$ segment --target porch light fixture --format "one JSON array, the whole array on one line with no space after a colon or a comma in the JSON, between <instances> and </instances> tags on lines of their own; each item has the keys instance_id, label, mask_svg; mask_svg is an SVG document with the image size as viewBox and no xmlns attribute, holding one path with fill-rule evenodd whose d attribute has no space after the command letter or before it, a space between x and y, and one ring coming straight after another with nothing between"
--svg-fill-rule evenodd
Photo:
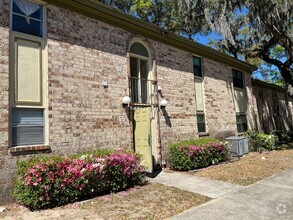
<instances>
[{"instance_id":1,"label":"porch light fixture","mask_svg":"<svg viewBox=\"0 0 293 220\"><path fill-rule=\"evenodd\" d=\"M157 86L157 92L161 92L162 90L163 89L159 86Z\"/></svg>"},{"instance_id":2,"label":"porch light fixture","mask_svg":"<svg viewBox=\"0 0 293 220\"><path fill-rule=\"evenodd\" d=\"M160 105L161 109L165 109L167 105L168 101L167 103L167 100L163 99L162 101L161 99Z\"/></svg>"},{"instance_id":3,"label":"porch light fixture","mask_svg":"<svg viewBox=\"0 0 293 220\"><path fill-rule=\"evenodd\" d=\"M122 104L123 108L124 108L128 107L131 101L131 100L129 96L125 96L124 95Z\"/></svg>"}]
</instances>

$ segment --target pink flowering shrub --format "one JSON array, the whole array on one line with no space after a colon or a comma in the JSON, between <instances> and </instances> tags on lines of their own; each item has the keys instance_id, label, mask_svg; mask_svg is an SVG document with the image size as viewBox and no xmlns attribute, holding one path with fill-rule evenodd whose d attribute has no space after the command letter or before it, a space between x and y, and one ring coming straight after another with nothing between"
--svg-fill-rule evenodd
<instances>
[{"instance_id":1,"label":"pink flowering shrub","mask_svg":"<svg viewBox=\"0 0 293 220\"><path fill-rule=\"evenodd\" d=\"M43 158L39 159L35 158L27 161L18 162L18 168L16 182L13 194L17 201L33 210L53 207L84 199L111 192L114 192L131 187L142 182L144 178L144 169L140 165L140 159L138 155L132 153L128 153L124 151L117 151L103 156L86 154L79 157L73 156L69 158L56 156Z\"/></svg>"},{"instance_id":2,"label":"pink flowering shrub","mask_svg":"<svg viewBox=\"0 0 293 220\"><path fill-rule=\"evenodd\" d=\"M206 144L204 140L200 139L199 146L193 145L186 145L181 146L177 144L171 145L169 151L169 162L171 169L183 171L193 170L199 168L208 166L212 164L216 164L222 161L227 160L228 151L228 147L224 143L218 142L209 142L210 139L206 139Z\"/></svg>"}]
</instances>

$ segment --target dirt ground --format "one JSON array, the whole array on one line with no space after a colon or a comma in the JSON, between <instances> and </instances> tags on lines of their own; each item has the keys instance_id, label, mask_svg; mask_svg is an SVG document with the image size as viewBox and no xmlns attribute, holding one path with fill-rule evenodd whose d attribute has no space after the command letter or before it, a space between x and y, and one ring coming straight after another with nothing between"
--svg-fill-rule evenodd
<instances>
[{"instance_id":1,"label":"dirt ground","mask_svg":"<svg viewBox=\"0 0 293 220\"><path fill-rule=\"evenodd\" d=\"M194 175L222 181L229 182L235 184L242 185L246 186L265 178L281 172L285 170L293 167L293 149L289 150L271 151L264 152L261 154L254 152L250 153L239 160L237 159L232 162L213 166L203 169L194 172Z\"/></svg>"},{"instance_id":2,"label":"dirt ground","mask_svg":"<svg viewBox=\"0 0 293 220\"><path fill-rule=\"evenodd\" d=\"M210 200L210 198L171 187L153 183L143 186L134 188L115 194L111 194L95 198L87 201L75 203L49 210L45 210L32 212L26 208L17 204L12 204L8 205L3 213L0 213L0 219L11 220L87 220L110 219L165 219L197 205L204 203Z\"/></svg>"}]
</instances>

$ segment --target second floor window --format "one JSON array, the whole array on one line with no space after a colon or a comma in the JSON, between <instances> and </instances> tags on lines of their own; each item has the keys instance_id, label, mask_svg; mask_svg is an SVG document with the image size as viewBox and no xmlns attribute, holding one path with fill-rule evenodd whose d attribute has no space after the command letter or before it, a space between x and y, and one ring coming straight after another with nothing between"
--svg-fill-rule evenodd
<instances>
[{"instance_id":1,"label":"second floor window","mask_svg":"<svg viewBox=\"0 0 293 220\"><path fill-rule=\"evenodd\" d=\"M43 17L44 15L43 10L43 6L26 0L13 0L12 3L12 22L11 27L12 31L20 32L23 33L39 37L43 37L43 25L44 21Z\"/></svg>"},{"instance_id":2,"label":"second floor window","mask_svg":"<svg viewBox=\"0 0 293 220\"><path fill-rule=\"evenodd\" d=\"M131 45L130 50L131 56L130 61L131 83L131 99L133 103L139 103L146 104L150 103L150 88L151 84L149 78L149 54L147 50L141 43L136 42Z\"/></svg>"},{"instance_id":3,"label":"second floor window","mask_svg":"<svg viewBox=\"0 0 293 220\"><path fill-rule=\"evenodd\" d=\"M234 69L232 70L233 78L233 86L239 88L243 88L243 73L240 71Z\"/></svg>"},{"instance_id":4,"label":"second floor window","mask_svg":"<svg viewBox=\"0 0 293 220\"><path fill-rule=\"evenodd\" d=\"M201 62L201 58L195 57L193 57L193 70L194 76L201 77L202 77L202 71Z\"/></svg>"}]
</instances>

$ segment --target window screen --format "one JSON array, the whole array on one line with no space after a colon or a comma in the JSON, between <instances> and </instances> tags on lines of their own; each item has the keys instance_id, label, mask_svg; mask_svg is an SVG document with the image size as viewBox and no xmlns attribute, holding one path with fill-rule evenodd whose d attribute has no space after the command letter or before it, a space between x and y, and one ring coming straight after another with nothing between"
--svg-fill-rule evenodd
<instances>
[{"instance_id":1,"label":"window screen","mask_svg":"<svg viewBox=\"0 0 293 220\"><path fill-rule=\"evenodd\" d=\"M40 144L44 144L44 110L42 109L31 109L16 108L12 109L12 145L14 146L33 145Z\"/></svg>"}]
</instances>

